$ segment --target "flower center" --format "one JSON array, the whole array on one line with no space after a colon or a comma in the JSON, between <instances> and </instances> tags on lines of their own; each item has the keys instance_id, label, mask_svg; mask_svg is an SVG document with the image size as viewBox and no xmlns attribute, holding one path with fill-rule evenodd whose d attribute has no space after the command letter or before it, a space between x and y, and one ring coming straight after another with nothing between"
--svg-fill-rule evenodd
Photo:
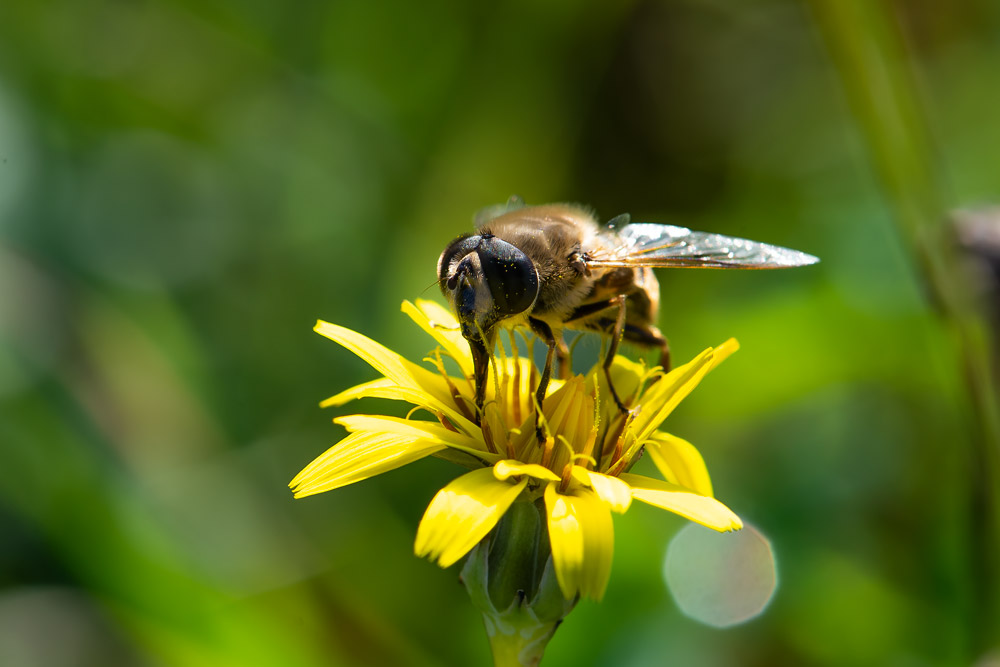
<instances>
[{"instance_id":1,"label":"flower center","mask_svg":"<svg viewBox=\"0 0 1000 667\"><path fill-rule=\"evenodd\" d=\"M540 375L529 355L521 356L512 333L510 355L503 347L491 364L493 381L489 382L478 434L489 452L525 463L538 463L564 478L563 486L567 486L572 465L580 465L596 471L617 475L628 469L634 436L629 428L639 408L623 416L610 399L610 394L599 370L565 379L553 379L538 420L545 437L540 443L535 431L535 392ZM455 379L447 373L439 349L428 358L442 377L457 411L474 423L473 383L471 378ZM629 361L622 396L636 398L652 375L641 365ZM440 416L443 423L450 428L455 428Z\"/></svg>"}]
</instances>

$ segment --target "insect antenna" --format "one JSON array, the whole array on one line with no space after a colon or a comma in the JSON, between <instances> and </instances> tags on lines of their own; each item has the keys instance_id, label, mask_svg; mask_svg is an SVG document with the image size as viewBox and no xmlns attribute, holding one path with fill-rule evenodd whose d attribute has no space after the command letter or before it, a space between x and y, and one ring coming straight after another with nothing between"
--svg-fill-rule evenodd
<instances>
[{"instance_id":1,"label":"insect antenna","mask_svg":"<svg viewBox=\"0 0 1000 667\"><path fill-rule=\"evenodd\" d=\"M437 285L440 290L441 286L447 279L445 276L444 278L440 278L432 282L426 286L418 293L422 296L433 286Z\"/></svg>"}]
</instances>

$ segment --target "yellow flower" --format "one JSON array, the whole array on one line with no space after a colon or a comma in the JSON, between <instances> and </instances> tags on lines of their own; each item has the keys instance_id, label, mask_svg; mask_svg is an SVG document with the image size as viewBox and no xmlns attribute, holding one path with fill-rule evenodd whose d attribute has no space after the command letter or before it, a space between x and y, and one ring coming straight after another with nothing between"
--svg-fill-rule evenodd
<instances>
[{"instance_id":1,"label":"yellow flower","mask_svg":"<svg viewBox=\"0 0 1000 667\"><path fill-rule=\"evenodd\" d=\"M335 418L350 434L308 465L289 484L298 498L354 483L433 454L473 469L440 489L427 508L417 532L415 552L448 568L486 537L515 501L543 501L556 577L564 598L602 598L609 576L613 550L612 512L625 513L633 499L665 509L718 531L741 529L741 519L715 498L702 457L691 444L657 428L708 372L739 347L732 339L666 374L617 356L612 371L614 386L632 410L623 416L611 400L600 365L584 376L552 381L541 410L546 440L540 444L535 432L534 391L539 374L531 360L514 355L495 360L481 426L475 420L472 358L454 317L437 303L417 300L416 305L405 301L401 309L438 342L427 367L415 364L361 334L327 322L318 321L315 330L360 356L384 377L350 388L320 404L334 407L363 396L404 400L428 413L433 420L356 414ZM665 480L655 479L627 472L645 449ZM461 374L453 377L445 368L442 352L456 362Z\"/></svg>"}]
</instances>

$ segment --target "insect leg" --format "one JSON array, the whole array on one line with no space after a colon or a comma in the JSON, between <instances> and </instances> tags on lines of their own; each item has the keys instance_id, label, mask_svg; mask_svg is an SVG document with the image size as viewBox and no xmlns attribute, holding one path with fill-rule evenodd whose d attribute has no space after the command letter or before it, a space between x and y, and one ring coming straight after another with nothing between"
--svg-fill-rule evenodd
<instances>
[{"instance_id":1,"label":"insect leg","mask_svg":"<svg viewBox=\"0 0 1000 667\"><path fill-rule=\"evenodd\" d=\"M666 373L671 369L671 359L668 341L656 327L639 317L633 322L626 321L624 327L620 329L620 337L626 341L647 348L658 348L660 352L659 364ZM571 325L575 322L594 316L613 308L620 308L619 304L620 296L611 299L583 305L572 312L565 322ZM617 319L602 316L592 321L593 326L589 328L611 334L618 328ZM637 311L627 307L627 311L633 314ZM626 307L630 301L626 299Z\"/></svg>"},{"instance_id":2,"label":"insect leg","mask_svg":"<svg viewBox=\"0 0 1000 667\"><path fill-rule=\"evenodd\" d=\"M568 379L571 371L571 366L569 356L569 349L561 335L556 340L556 347L555 351L557 372L557 376L561 379Z\"/></svg>"},{"instance_id":3,"label":"insect leg","mask_svg":"<svg viewBox=\"0 0 1000 667\"><path fill-rule=\"evenodd\" d=\"M536 393L538 408L535 419L536 437L540 443L545 439L541 427L540 416L541 408L551 376L552 367L558 344L550 326L542 320L528 317L529 325L534 333L544 340L548 348L545 363Z\"/></svg>"},{"instance_id":4,"label":"insect leg","mask_svg":"<svg viewBox=\"0 0 1000 667\"><path fill-rule=\"evenodd\" d=\"M586 304L578 307L566 318L565 323L569 324L592 316L607 310L618 307L618 297Z\"/></svg>"},{"instance_id":5,"label":"insect leg","mask_svg":"<svg viewBox=\"0 0 1000 667\"><path fill-rule=\"evenodd\" d=\"M482 415L485 399L489 369L490 355L484 344L479 340L469 340L470 349L474 368L475 390L476 420L478 424Z\"/></svg>"},{"instance_id":6,"label":"insect leg","mask_svg":"<svg viewBox=\"0 0 1000 667\"><path fill-rule=\"evenodd\" d=\"M648 324L626 323L622 336L625 341L649 348L658 348L660 352L660 365L667 373L671 368L669 342L656 327Z\"/></svg>"},{"instance_id":7,"label":"insect leg","mask_svg":"<svg viewBox=\"0 0 1000 667\"><path fill-rule=\"evenodd\" d=\"M620 412L627 413L628 411L620 399L614 387L611 376L610 371L616 353L625 327L625 317L626 313L625 302L626 298L625 295L621 295L616 298L618 308L618 312L612 332L609 347L603 363L603 368L610 392Z\"/></svg>"}]
</instances>

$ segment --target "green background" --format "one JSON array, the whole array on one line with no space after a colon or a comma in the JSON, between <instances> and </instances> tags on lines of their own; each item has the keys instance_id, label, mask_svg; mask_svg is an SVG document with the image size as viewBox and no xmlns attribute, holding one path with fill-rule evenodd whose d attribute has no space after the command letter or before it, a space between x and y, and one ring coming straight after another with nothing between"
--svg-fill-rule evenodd
<instances>
[{"instance_id":1,"label":"green background","mask_svg":"<svg viewBox=\"0 0 1000 667\"><path fill-rule=\"evenodd\" d=\"M852 69L830 55L832 44L886 39L864 22L838 22L815 1L471 2L75 1L5 0L0 18L0 663L14 665L473 665L489 661L485 633L456 576L411 555L417 523L433 493L460 471L434 459L325 495L294 501L285 485L298 470L342 436L341 430L317 402L375 374L360 361L310 330L317 317L348 326L418 360L432 343L398 311L402 299L436 298L436 257L478 209L518 193L530 203L572 201L590 204L603 220L619 213L790 246L822 257L819 266L784 272L661 271L662 325L679 362L734 335L743 348L706 380L665 425L703 451L719 498L771 539L779 567L780 589L764 616L727 631L705 627L679 613L661 577L662 556L682 520L643 505L616 519L616 558L605 601L579 604L550 643L545 665L962 665L979 659L998 635L984 620L984 576L995 569L982 542L995 528L979 510L977 430L950 323L932 309L910 234L898 224L868 146L884 106L855 116L849 90L879 68L877 56ZM994 202L1000 189L1000 6L994 0L922 1L885 4L907 53L901 63L932 138L921 169L934 174L944 210ZM596 358L599 343L584 341L577 354ZM358 411L402 410L369 400Z\"/></svg>"}]
</instances>

